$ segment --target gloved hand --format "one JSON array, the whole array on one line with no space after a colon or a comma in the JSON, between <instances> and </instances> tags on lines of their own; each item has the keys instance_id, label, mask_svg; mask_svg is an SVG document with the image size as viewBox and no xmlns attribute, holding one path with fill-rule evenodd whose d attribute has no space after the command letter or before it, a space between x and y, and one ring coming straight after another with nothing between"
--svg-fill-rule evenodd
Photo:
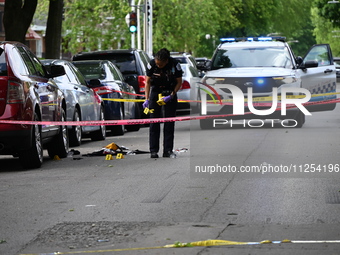
<instances>
[{"instance_id":1,"label":"gloved hand","mask_svg":"<svg viewBox=\"0 0 340 255\"><path fill-rule=\"evenodd\" d=\"M162 98L162 100L166 103L167 103L173 98L171 97L173 96L169 95Z\"/></svg>"},{"instance_id":2,"label":"gloved hand","mask_svg":"<svg viewBox=\"0 0 340 255\"><path fill-rule=\"evenodd\" d=\"M142 105L144 109L149 107L149 101L147 98L144 103Z\"/></svg>"}]
</instances>

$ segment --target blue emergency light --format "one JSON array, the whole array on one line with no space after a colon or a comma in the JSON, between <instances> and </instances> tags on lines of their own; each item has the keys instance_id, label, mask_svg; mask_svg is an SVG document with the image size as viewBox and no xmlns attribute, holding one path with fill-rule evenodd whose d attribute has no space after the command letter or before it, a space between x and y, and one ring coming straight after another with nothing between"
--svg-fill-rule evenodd
<instances>
[{"instance_id":1,"label":"blue emergency light","mask_svg":"<svg viewBox=\"0 0 340 255\"><path fill-rule=\"evenodd\" d=\"M280 41L285 42L286 38L287 37L278 36L266 37L268 36L264 36L260 37L248 37L232 38L234 37L226 38L220 38L221 43L233 42L248 41L248 42L259 41L265 42L266 41Z\"/></svg>"}]
</instances>

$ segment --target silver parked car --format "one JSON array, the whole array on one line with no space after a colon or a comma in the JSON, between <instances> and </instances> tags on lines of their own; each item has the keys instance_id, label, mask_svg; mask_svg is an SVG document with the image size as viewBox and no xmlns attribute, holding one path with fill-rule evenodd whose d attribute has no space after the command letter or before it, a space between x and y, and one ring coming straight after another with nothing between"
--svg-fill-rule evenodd
<instances>
[{"instance_id":1,"label":"silver parked car","mask_svg":"<svg viewBox=\"0 0 340 255\"><path fill-rule=\"evenodd\" d=\"M181 64L181 67L183 71L182 80L182 85L180 89L177 93L179 101L180 100L184 100L189 102L179 102L177 109L189 109L191 104L194 108L197 104L198 103L191 103L188 101L192 99L198 97L192 94L197 90L196 86L196 82L200 82L200 79L198 71L194 67L189 64Z\"/></svg>"},{"instance_id":2,"label":"silver parked car","mask_svg":"<svg viewBox=\"0 0 340 255\"><path fill-rule=\"evenodd\" d=\"M48 59L42 61L48 71L53 65L60 65L64 67L66 73L64 75L56 77L55 79L59 88L64 92L66 100L66 111L67 121L89 121L104 120L104 105L102 100L96 92L87 83L84 77L81 73L71 62L64 60L52 60ZM79 146L83 136L89 136L93 140L106 140L106 129L105 125L89 126L82 126L69 126L69 138L70 146Z\"/></svg>"}]
</instances>

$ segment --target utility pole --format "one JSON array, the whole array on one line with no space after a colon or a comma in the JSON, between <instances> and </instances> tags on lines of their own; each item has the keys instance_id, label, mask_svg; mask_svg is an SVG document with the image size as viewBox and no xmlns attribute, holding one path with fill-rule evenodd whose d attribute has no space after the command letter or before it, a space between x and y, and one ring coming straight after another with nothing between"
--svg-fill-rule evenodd
<instances>
[{"instance_id":1,"label":"utility pole","mask_svg":"<svg viewBox=\"0 0 340 255\"><path fill-rule=\"evenodd\" d=\"M131 33L131 48L135 48L135 33ZM135 7L135 0L131 0L130 4L131 6L131 11L134 12L135 12L136 8Z\"/></svg>"},{"instance_id":2,"label":"utility pole","mask_svg":"<svg viewBox=\"0 0 340 255\"><path fill-rule=\"evenodd\" d=\"M141 35L141 27L143 26L139 25L137 32L137 48L140 49L142 48ZM140 9L142 0L138 0L137 9L137 16L138 24L142 24L141 21L141 13ZM143 11L144 13L144 8Z\"/></svg>"},{"instance_id":3,"label":"utility pole","mask_svg":"<svg viewBox=\"0 0 340 255\"><path fill-rule=\"evenodd\" d=\"M150 57L151 56L153 55L153 3L152 1L154 0L149 0L150 11L149 18L149 37L148 35L149 41L149 45L147 53L148 53Z\"/></svg>"}]
</instances>

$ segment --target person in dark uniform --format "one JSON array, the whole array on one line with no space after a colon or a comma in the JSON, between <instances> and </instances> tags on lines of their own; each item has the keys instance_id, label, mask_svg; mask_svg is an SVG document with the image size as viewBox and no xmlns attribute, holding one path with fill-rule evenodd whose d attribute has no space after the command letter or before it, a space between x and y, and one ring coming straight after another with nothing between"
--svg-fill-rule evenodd
<instances>
[{"instance_id":1,"label":"person in dark uniform","mask_svg":"<svg viewBox=\"0 0 340 255\"><path fill-rule=\"evenodd\" d=\"M179 62L170 56L170 53L165 47L157 52L154 58L150 62L148 66L145 90L145 101L143 104L143 108L150 108L150 118L161 118L163 109L163 117L176 117L177 101L177 92L180 88L182 84L182 76L183 72ZM170 157L173 152L175 122L165 122L163 130L163 157ZM160 134L160 123L151 123L149 133L149 143L151 155L151 158L158 158Z\"/></svg>"}]
</instances>

